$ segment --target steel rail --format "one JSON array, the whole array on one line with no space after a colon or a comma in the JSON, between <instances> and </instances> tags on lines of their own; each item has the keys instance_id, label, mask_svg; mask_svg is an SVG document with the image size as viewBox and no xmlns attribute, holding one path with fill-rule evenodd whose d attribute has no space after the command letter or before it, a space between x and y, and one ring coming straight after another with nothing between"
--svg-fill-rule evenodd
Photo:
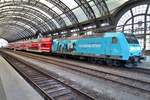
<instances>
[{"instance_id":1,"label":"steel rail","mask_svg":"<svg viewBox=\"0 0 150 100\"><path fill-rule=\"evenodd\" d=\"M94 97L92 97L87 94L73 88L74 87L69 86L66 84L53 77L48 74L44 73L42 70L36 69L39 67L32 64L11 55L5 54L7 53L2 53L2 55L17 71L18 72L35 88L44 98L46 100L94 100Z\"/></svg>"}]
</instances>

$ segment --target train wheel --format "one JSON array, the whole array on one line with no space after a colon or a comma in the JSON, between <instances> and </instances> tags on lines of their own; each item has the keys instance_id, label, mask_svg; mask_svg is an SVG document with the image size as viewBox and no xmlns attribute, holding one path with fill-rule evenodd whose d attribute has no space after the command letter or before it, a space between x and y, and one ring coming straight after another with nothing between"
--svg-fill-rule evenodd
<instances>
[{"instance_id":1,"label":"train wheel","mask_svg":"<svg viewBox=\"0 0 150 100\"><path fill-rule=\"evenodd\" d=\"M105 63L103 59L101 59L96 62L100 65L104 65Z\"/></svg>"},{"instance_id":2,"label":"train wheel","mask_svg":"<svg viewBox=\"0 0 150 100\"><path fill-rule=\"evenodd\" d=\"M95 64L97 61L97 59L95 58L90 58L91 63Z\"/></svg>"},{"instance_id":3,"label":"train wheel","mask_svg":"<svg viewBox=\"0 0 150 100\"><path fill-rule=\"evenodd\" d=\"M120 67L124 65L120 62L122 61L118 61L114 60L113 62L113 66Z\"/></svg>"},{"instance_id":4,"label":"train wheel","mask_svg":"<svg viewBox=\"0 0 150 100\"><path fill-rule=\"evenodd\" d=\"M62 58L66 58L66 55L64 54L63 53Z\"/></svg>"},{"instance_id":5,"label":"train wheel","mask_svg":"<svg viewBox=\"0 0 150 100\"><path fill-rule=\"evenodd\" d=\"M107 65L112 66L113 66L113 61L111 59L107 59L106 62Z\"/></svg>"}]
</instances>

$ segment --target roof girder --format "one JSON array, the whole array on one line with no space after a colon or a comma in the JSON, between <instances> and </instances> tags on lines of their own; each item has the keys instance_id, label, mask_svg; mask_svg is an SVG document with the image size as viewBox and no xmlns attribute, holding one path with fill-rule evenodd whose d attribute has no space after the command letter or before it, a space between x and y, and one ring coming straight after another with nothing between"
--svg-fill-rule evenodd
<instances>
[{"instance_id":1,"label":"roof girder","mask_svg":"<svg viewBox=\"0 0 150 100\"><path fill-rule=\"evenodd\" d=\"M53 19L54 17L54 19L61 27L65 27L66 25L65 21L53 10L40 2L35 2L35 0L33 0L31 4L31 2L20 1L16 1L12 2L14 1L9 1L2 3L0 3L0 8L8 6L15 6L13 5L18 6L20 6L20 4L25 5L27 5L32 8L35 7L37 9L39 9L50 15ZM54 25L53 21L52 24L53 25ZM56 26L55 24L54 28ZM51 20L50 18L49 21ZM21 3L18 3L19 2Z\"/></svg>"},{"instance_id":2,"label":"roof girder","mask_svg":"<svg viewBox=\"0 0 150 100\"><path fill-rule=\"evenodd\" d=\"M49 19L47 16L45 16L41 13L33 10L32 12L32 9L29 8L28 10L24 8L21 9L16 7L17 8L9 8L2 10L0 10L0 13L5 12L13 11L14 12L20 12L20 10L23 14L24 12L24 15L28 15L29 13L29 15L33 16L37 16L36 17L41 19L42 21L43 19L43 23L41 23L44 24L44 23L47 24L48 24L48 21L50 21ZM51 22L49 23L49 27L50 25L52 29L52 27L51 24ZM56 27L55 25L55 28L53 28L54 30ZM12 6L11 5L11 7L12 7ZM30 9L30 10L29 11L29 9ZM31 14L32 14L33 15L31 15Z\"/></svg>"},{"instance_id":3,"label":"roof girder","mask_svg":"<svg viewBox=\"0 0 150 100\"><path fill-rule=\"evenodd\" d=\"M75 0L75 1L79 6L80 4L80 6L86 15L88 19L95 19L96 17L94 12L88 2L89 1L83 0Z\"/></svg>"},{"instance_id":4,"label":"roof girder","mask_svg":"<svg viewBox=\"0 0 150 100\"><path fill-rule=\"evenodd\" d=\"M22 18L18 18L16 15L16 17L10 16L8 20L7 19L8 24L10 20L10 23L12 21L25 23L23 24L30 26L32 29L37 31L38 28L36 24L34 23L32 23L26 19ZM1 22L7 22L2 20L1 20Z\"/></svg>"},{"instance_id":5,"label":"roof girder","mask_svg":"<svg viewBox=\"0 0 150 100\"><path fill-rule=\"evenodd\" d=\"M0 19L3 19L5 22L5 18L6 19L11 16L11 17L16 16L27 19L31 22L33 23L37 23L36 24L38 28L38 29L36 30L41 29L41 31L44 31L42 32L47 31L50 29L50 28L48 24L49 23L43 23L43 21L44 20L40 19L34 15L30 14L32 15L26 14L25 15L22 11L21 13L15 12L5 12L1 14L4 14L4 17L1 17ZM6 15L5 16L5 14L6 14Z\"/></svg>"},{"instance_id":6,"label":"roof girder","mask_svg":"<svg viewBox=\"0 0 150 100\"><path fill-rule=\"evenodd\" d=\"M19 27L20 28L28 31L28 33L26 33L26 37L27 36L34 34L34 31L36 30L33 30L30 28L23 26L18 23L14 23L8 22L10 23L1 23L0 26L2 27L6 25L15 26ZM5 34L4 32L3 34ZM29 33L31 34L28 34Z\"/></svg>"},{"instance_id":7,"label":"roof girder","mask_svg":"<svg viewBox=\"0 0 150 100\"><path fill-rule=\"evenodd\" d=\"M78 20L77 18L70 8L64 4L61 0L45 0L48 2L52 4L58 8L68 17L72 24L76 24L80 22ZM34 0L32 0L32 1L33 1Z\"/></svg>"},{"instance_id":8,"label":"roof girder","mask_svg":"<svg viewBox=\"0 0 150 100\"><path fill-rule=\"evenodd\" d=\"M8 35L7 33L4 37L8 39L6 40L10 40L16 36L19 38L23 38L24 35L22 34L14 34L14 33L22 32L20 31L25 31L25 29L19 27L13 26L9 26L9 30L5 30L8 34L9 32L9 36L6 35ZM28 32L27 30L26 32ZM14 27L15 27L15 28L14 29ZM19 32L17 32L17 31L18 31Z\"/></svg>"}]
</instances>

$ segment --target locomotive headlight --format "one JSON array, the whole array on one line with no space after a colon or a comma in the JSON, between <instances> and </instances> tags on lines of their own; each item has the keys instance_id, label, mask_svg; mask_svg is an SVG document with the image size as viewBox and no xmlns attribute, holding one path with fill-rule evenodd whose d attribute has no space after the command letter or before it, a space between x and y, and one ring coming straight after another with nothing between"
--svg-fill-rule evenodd
<instances>
[{"instance_id":1,"label":"locomotive headlight","mask_svg":"<svg viewBox=\"0 0 150 100\"><path fill-rule=\"evenodd\" d=\"M130 52L136 51L140 51L141 49L141 47L130 47Z\"/></svg>"}]
</instances>

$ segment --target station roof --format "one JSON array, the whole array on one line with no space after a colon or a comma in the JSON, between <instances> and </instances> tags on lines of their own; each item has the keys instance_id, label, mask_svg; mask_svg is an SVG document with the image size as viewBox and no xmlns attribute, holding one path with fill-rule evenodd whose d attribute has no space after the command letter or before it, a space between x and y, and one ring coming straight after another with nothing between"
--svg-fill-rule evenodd
<instances>
[{"instance_id":1,"label":"station roof","mask_svg":"<svg viewBox=\"0 0 150 100\"><path fill-rule=\"evenodd\" d=\"M61 30L59 29L66 30L70 28L70 27L82 29L83 26L82 23L89 22L93 24L91 25L95 25L92 23L96 23L97 19L104 17L106 20L110 20L109 18L112 13L120 6L129 0L0 0L0 37L5 39L9 41L13 41L26 38L27 37L33 36L38 31L42 33L46 33L47 32L52 34L53 32L57 32L57 30Z\"/></svg>"}]
</instances>

